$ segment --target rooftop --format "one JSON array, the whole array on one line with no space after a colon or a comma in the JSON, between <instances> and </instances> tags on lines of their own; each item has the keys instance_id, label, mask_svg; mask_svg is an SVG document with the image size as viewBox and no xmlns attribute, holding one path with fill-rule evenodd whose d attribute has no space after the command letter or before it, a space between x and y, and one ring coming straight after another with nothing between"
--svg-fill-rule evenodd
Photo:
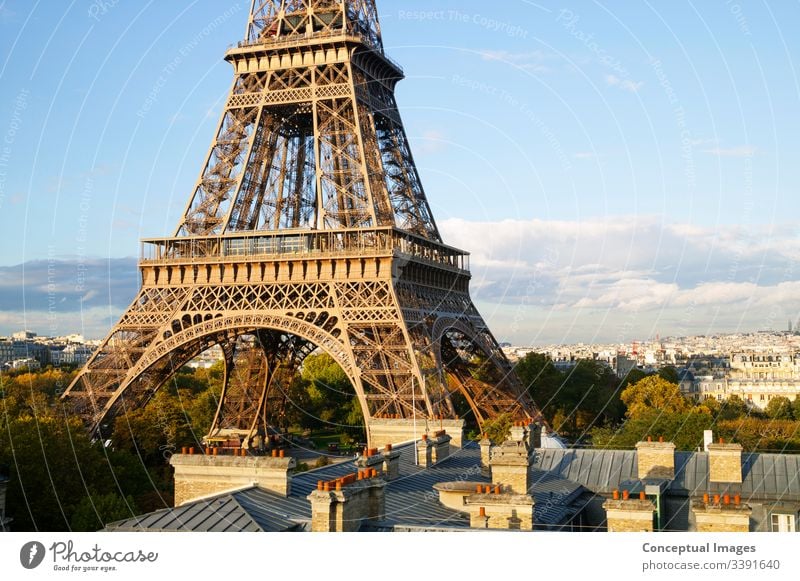
<instances>
[{"instance_id":1,"label":"rooftop","mask_svg":"<svg viewBox=\"0 0 800 581\"><path fill-rule=\"evenodd\" d=\"M108 524L106 531L181 531L210 532L214 531L269 532L310 530L311 507L307 497L317 486L318 480L333 480L352 473L355 468L350 460L295 475L292 480L292 493L287 497L256 487L230 491L175 507ZM448 508L440 504L434 485L440 482L464 481L489 483L489 479L481 475L479 446L469 442L463 449L455 450L445 461L426 469L414 464L414 445L408 444L396 447L400 454L400 477L388 483L386 489L385 521L366 525L361 529L374 531L465 530L469 529L469 516L465 513ZM533 468L531 493L535 500L535 520L539 528L557 527L578 510L575 504L584 491L583 486L555 474Z\"/></svg>"}]
</instances>

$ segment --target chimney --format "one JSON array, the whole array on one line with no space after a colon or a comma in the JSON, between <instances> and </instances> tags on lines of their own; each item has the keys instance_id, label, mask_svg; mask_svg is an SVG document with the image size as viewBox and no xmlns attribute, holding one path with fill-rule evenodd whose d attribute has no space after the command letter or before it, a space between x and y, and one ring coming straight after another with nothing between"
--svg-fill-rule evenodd
<instances>
[{"instance_id":1,"label":"chimney","mask_svg":"<svg viewBox=\"0 0 800 581\"><path fill-rule=\"evenodd\" d=\"M194 500L226 491L253 485L287 496L291 493L291 472L297 464L292 457L274 457L189 454L175 454L170 458L170 463L174 469L175 489L175 507Z\"/></svg>"},{"instance_id":2,"label":"chimney","mask_svg":"<svg viewBox=\"0 0 800 581\"><path fill-rule=\"evenodd\" d=\"M363 479L365 471L370 470L370 474L374 474L374 469L366 469L361 471L361 480L357 473L329 482L320 481L317 488L307 497L311 504L312 515L311 532L354 532L359 530L364 521L379 521L385 519L385 482L382 478L371 476Z\"/></svg>"},{"instance_id":3,"label":"chimney","mask_svg":"<svg viewBox=\"0 0 800 581\"><path fill-rule=\"evenodd\" d=\"M480 447L481 471L481 475L491 477L491 468L490 463L491 457L492 443L485 432L479 443Z\"/></svg>"},{"instance_id":4,"label":"chimney","mask_svg":"<svg viewBox=\"0 0 800 581\"><path fill-rule=\"evenodd\" d=\"M433 464L438 464L450 456L450 443L452 438L443 430L441 430L434 433L432 443L432 460Z\"/></svg>"},{"instance_id":5,"label":"chimney","mask_svg":"<svg viewBox=\"0 0 800 581\"><path fill-rule=\"evenodd\" d=\"M716 483L742 483L742 448L741 444L727 443L708 444L709 478L709 482Z\"/></svg>"},{"instance_id":6,"label":"chimney","mask_svg":"<svg viewBox=\"0 0 800 581\"><path fill-rule=\"evenodd\" d=\"M425 434L422 439L416 442L416 446L418 465L425 468L433 466L433 441Z\"/></svg>"},{"instance_id":7,"label":"chimney","mask_svg":"<svg viewBox=\"0 0 800 581\"><path fill-rule=\"evenodd\" d=\"M508 440L502 446L494 447L490 463L492 479L495 483L504 485L517 494L527 494L531 486L530 475L530 462L527 448L523 442L516 442Z\"/></svg>"},{"instance_id":8,"label":"chimney","mask_svg":"<svg viewBox=\"0 0 800 581\"><path fill-rule=\"evenodd\" d=\"M530 432L530 450L540 449L542 445L542 428L541 424L537 423L533 423L529 426Z\"/></svg>"},{"instance_id":9,"label":"chimney","mask_svg":"<svg viewBox=\"0 0 800 581\"><path fill-rule=\"evenodd\" d=\"M383 460L383 465L382 467L385 480L390 481L396 479L400 474L400 461L401 453L393 449L391 444L387 444L382 454Z\"/></svg>"},{"instance_id":10,"label":"chimney","mask_svg":"<svg viewBox=\"0 0 800 581\"><path fill-rule=\"evenodd\" d=\"M526 422L521 421L517 421L512 425L509 438L510 441L523 443L528 444L528 431L525 426Z\"/></svg>"},{"instance_id":11,"label":"chimney","mask_svg":"<svg viewBox=\"0 0 800 581\"><path fill-rule=\"evenodd\" d=\"M622 499L619 498L619 491L614 491L613 498L605 501L603 507L606 512L607 526L608 532L653 532L654 528L653 523L656 506L652 501L640 498L630 498L628 491L623 491Z\"/></svg>"},{"instance_id":12,"label":"chimney","mask_svg":"<svg viewBox=\"0 0 800 581\"><path fill-rule=\"evenodd\" d=\"M750 506L742 503L738 493L732 500L728 494L721 497L718 493L712 497L705 493L703 499L692 503L692 514L694 518L696 531L713 533L722 532L750 532L750 518L753 512Z\"/></svg>"},{"instance_id":13,"label":"chimney","mask_svg":"<svg viewBox=\"0 0 800 581\"><path fill-rule=\"evenodd\" d=\"M528 494L518 494L500 487L492 486L488 492L485 490L480 493L474 493L468 496L465 500L470 516L470 527L509 530L521 530L532 531L534 526L534 498Z\"/></svg>"},{"instance_id":14,"label":"chimney","mask_svg":"<svg viewBox=\"0 0 800 581\"><path fill-rule=\"evenodd\" d=\"M704 451L707 452L709 451L709 445L713 443L713 431L711 430L704 430Z\"/></svg>"},{"instance_id":15,"label":"chimney","mask_svg":"<svg viewBox=\"0 0 800 581\"><path fill-rule=\"evenodd\" d=\"M670 480L674 479L675 473L675 444L671 442L654 441L641 441L636 444L638 469L638 479L661 479Z\"/></svg>"}]
</instances>

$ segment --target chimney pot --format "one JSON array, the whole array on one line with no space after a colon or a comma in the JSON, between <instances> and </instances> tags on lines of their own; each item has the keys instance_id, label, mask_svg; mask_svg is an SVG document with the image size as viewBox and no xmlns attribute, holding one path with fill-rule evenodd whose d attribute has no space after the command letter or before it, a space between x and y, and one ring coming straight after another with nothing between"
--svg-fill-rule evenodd
<instances>
[{"instance_id":1,"label":"chimney pot","mask_svg":"<svg viewBox=\"0 0 800 581\"><path fill-rule=\"evenodd\" d=\"M736 494L734 497L734 503L737 507L738 506L741 504L741 498L740 494Z\"/></svg>"},{"instance_id":2,"label":"chimney pot","mask_svg":"<svg viewBox=\"0 0 800 581\"><path fill-rule=\"evenodd\" d=\"M720 496L719 494L715 494L713 498L713 500L715 505L719 505L720 503Z\"/></svg>"},{"instance_id":3,"label":"chimney pot","mask_svg":"<svg viewBox=\"0 0 800 581\"><path fill-rule=\"evenodd\" d=\"M622 494L623 500L628 500L629 498L629 494L630 494L628 490L623 490Z\"/></svg>"},{"instance_id":4,"label":"chimney pot","mask_svg":"<svg viewBox=\"0 0 800 581\"><path fill-rule=\"evenodd\" d=\"M723 501L725 505L730 505L730 503L731 499L729 494L725 494L723 498Z\"/></svg>"},{"instance_id":5,"label":"chimney pot","mask_svg":"<svg viewBox=\"0 0 800 581\"><path fill-rule=\"evenodd\" d=\"M645 491L640 491L639 495L639 499L642 500L646 500L646 495Z\"/></svg>"},{"instance_id":6,"label":"chimney pot","mask_svg":"<svg viewBox=\"0 0 800 581\"><path fill-rule=\"evenodd\" d=\"M482 517L486 518L486 511L485 507L480 507L479 510L479 516Z\"/></svg>"},{"instance_id":7,"label":"chimney pot","mask_svg":"<svg viewBox=\"0 0 800 581\"><path fill-rule=\"evenodd\" d=\"M620 497L619 490L615 489L613 492L613 499L615 500L619 500Z\"/></svg>"},{"instance_id":8,"label":"chimney pot","mask_svg":"<svg viewBox=\"0 0 800 581\"><path fill-rule=\"evenodd\" d=\"M659 436L659 440L658 438L659 443L663 443L664 442L664 438L663 436Z\"/></svg>"},{"instance_id":9,"label":"chimney pot","mask_svg":"<svg viewBox=\"0 0 800 581\"><path fill-rule=\"evenodd\" d=\"M285 450L281 449L279 452L279 456L280 458L284 458L285 456Z\"/></svg>"},{"instance_id":10,"label":"chimney pot","mask_svg":"<svg viewBox=\"0 0 800 581\"><path fill-rule=\"evenodd\" d=\"M482 494L483 489L482 485L478 484L477 486L476 484L476 493L480 494L481 492Z\"/></svg>"},{"instance_id":11,"label":"chimney pot","mask_svg":"<svg viewBox=\"0 0 800 581\"><path fill-rule=\"evenodd\" d=\"M317 490L322 491L324 487L324 481L320 480L319 480L317 484Z\"/></svg>"},{"instance_id":12,"label":"chimney pot","mask_svg":"<svg viewBox=\"0 0 800 581\"><path fill-rule=\"evenodd\" d=\"M703 499L704 504L709 504L710 498L709 494L704 492Z\"/></svg>"},{"instance_id":13,"label":"chimney pot","mask_svg":"<svg viewBox=\"0 0 800 581\"><path fill-rule=\"evenodd\" d=\"M195 449L194 447L190 447L189 450L189 455L194 455L195 453Z\"/></svg>"}]
</instances>

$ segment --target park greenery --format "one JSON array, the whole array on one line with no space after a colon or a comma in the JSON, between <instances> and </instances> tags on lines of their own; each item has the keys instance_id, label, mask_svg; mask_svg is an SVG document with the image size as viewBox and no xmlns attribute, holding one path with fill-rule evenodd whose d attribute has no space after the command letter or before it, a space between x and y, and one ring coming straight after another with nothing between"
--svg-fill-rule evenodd
<instances>
[{"instance_id":1,"label":"park greenery","mask_svg":"<svg viewBox=\"0 0 800 581\"><path fill-rule=\"evenodd\" d=\"M220 363L209 368L181 369L143 408L130 410L118 418L106 440L90 440L80 420L68 414L58 397L75 376L76 370L49 368L35 372L0 373L0 469L10 475L7 502L15 531L88 531L101 529L106 523L172 505L173 487L169 456L185 446L200 446L217 410L225 371ZM584 360L562 372L545 355L531 354L517 362L516 371L550 427L573 445L629 449L648 436L673 440L679 450L693 450L702 444L704 430L713 429L717 437L741 443L746 451L800 451L800 400L773 398L763 413L753 410L736 396L724 402L687 399L681 394L675 369L667 368L650 375L636 369L621 380L605 364ZM311 440L321 449L334 442L345 447L364 440L362 409L346 375L328 355L315 353L307 357L300 372L284 381L287 399L282 428ZM505 413L482 427L495 442L503 440L514 419ZM461 410L475 438L480 434L468 408L455 397L456 407Z\"/></svg>"}]
</instances>

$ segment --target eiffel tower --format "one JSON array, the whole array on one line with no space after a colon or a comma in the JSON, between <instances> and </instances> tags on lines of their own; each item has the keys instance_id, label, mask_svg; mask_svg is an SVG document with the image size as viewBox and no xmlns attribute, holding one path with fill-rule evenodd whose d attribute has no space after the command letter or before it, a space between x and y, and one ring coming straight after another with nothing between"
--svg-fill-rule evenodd
<instances>
[{"instance_id":1,"label":"eiffel tower","mask_svg":"<svg viewBox=\"0 0 800 581\"><path fill-rule=\"evenodd\" d=\"M403 70L384 54L375 0L253 0L245 40L225 54L236 76L203 170L172 238L143 240L140 265L142 285L139 294L62 397L67 407L84 418L93 435L102 435L117 416L142 406L184 365L213 346L220 346L225 366L223 394L209 436L239 436L247 440L280 424L287 405L286 381L317 348L329 354L350 378L363 412L370 442L375 442L379 421L457 420L457 408L470 410L478 424L505 412L515 419L532 418L537 412L470 298L468 254L443 243L424 193L393 92Z\"/></svg>"}]
</instances>

